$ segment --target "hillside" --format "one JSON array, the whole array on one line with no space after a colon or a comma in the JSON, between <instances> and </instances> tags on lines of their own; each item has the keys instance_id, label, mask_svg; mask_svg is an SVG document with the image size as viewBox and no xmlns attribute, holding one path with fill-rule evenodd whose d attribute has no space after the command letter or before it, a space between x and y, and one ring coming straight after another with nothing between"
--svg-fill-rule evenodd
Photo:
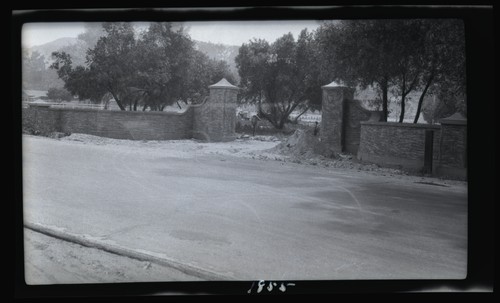
<instances>
[{"instance_id":1,"label":"hillside","mask_svg":"<svg viewBox=\"0 0 500 303\"><path fill-rule=\"evenodd\" d=\"M27 49L28 53L30 54L35 51L39 52L40 54L44 56L47 61L51 58L51 53L55 51L57 51L63 48L77 44L80 40L78 38L68 37L63 37L65 38L60 38L50 42L40 45L35 46L28 48Z\"/></svg>"},{"instance_id":2,"label":"hillside","mask_svg":"<svg viewBox=\"0 0 500 303\"><path fill-rule=\"evenodd\" d=\"M88 46L84 41L77 38L69 37L64 37L44 44L31 47L26 49L29 54L36 51L45 57L46 60L50 60L52 52L57 51L64 51L69 52L72 56L72 58L77 58L84 57ZM233 72L236 72L236 65L234 61L235 58L238 54L239 46L209 43L211 42L195 41L195 48L205 54L210 58L217 60L223 60L227 62ZM73 60L75 63L81 60Z\"/></svg>"}]
</instances>

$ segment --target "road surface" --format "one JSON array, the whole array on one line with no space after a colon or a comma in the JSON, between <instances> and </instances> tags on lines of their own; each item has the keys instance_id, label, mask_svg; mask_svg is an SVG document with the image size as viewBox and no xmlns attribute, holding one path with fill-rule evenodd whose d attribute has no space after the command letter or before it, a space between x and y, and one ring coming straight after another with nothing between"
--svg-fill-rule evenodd
<instances>
[{"instance_id":1,"label":"road surface","mask_svg":"<svg viewBox=\"0 0 500 303\"><path fill-rule=\"evenodd\" d=\"M177 153L175 142L165 144L165 148L147 146L101 145L28 136L23 138L23 203L25 224L32 224L94 241L104 245L116 246L159 258L229 280L439 279L462 279L466 277L467 245L467 188L463 185L446 185L417 183L407 179L280 162L249 159L215 154L191 153ZM38 281L28 265L25 274L34 284ZM196 280L180 274L175 280ZM196 151L199 146L193 140L192 147Z\"/></svg>"}]
</instances>

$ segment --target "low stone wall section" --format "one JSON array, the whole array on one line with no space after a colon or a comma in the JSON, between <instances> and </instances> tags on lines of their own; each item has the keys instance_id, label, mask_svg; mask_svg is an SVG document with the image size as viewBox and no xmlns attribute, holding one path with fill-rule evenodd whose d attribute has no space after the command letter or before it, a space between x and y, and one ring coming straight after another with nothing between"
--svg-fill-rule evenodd
<instances>
[{"instance_id":1,"label":"low stone wall section","mask_svg":"<svg viewBox=\"0 0 500 303\"><path fill-rule=\"evenodd\" d=\"M192 138L193 108L188 108L184 113L150 112L109 111L94 109L73 109L33 106L28 108L23 109L23 127L36 129L40 133L46 134L52 132L75 133L82 133L99 136L118 139L145 140L162 140L183 139Z\"/></svg>"},{"instance_id":2,"label":"low stone wall section","mask_svg":"<svg viewBox=\"0 0 500 303\"><path fill-rule=\"evenodd\" d=\"M431 130L434 132L433 145L433 164L436 165L439 160L441 127L436 125L411 124L407 123L375 122L361 122L360 144L357 158L362 161L373 163L385 166L403 168L408 170L419 171L423 168L424 164L425 140L425 130Z\"/></svg>"}]
</instances>

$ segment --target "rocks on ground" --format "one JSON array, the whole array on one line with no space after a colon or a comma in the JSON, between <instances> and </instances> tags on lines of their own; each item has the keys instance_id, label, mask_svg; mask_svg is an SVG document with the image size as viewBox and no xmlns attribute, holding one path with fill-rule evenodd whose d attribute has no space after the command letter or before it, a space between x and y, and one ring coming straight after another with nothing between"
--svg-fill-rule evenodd
<instances>
[{"instance_id":1,"label":"rocks on ground","mask_svg":"<svg viewBox=\"0 0 500 303\"><path fill-rule=\"evenodd\" d=\"M351 154L333 153L321 142L319 136L313 136L313 130L303 130L299 129L276 146L268 151L286 156L288 161L295 163L300 163L327 167L347 169L352 169L360 171L369 171L378 172L386 174L402 174L407 175L408 173L399 169L385 168L379 166L375 164L361 163Z\"/></svg>"}]
</instances>

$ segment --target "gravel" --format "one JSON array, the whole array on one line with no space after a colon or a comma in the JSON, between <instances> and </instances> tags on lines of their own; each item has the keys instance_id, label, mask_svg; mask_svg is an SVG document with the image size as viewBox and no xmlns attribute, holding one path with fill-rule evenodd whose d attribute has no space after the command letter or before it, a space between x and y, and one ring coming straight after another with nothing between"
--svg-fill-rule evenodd
<instances>
[{"instance_id":1,"label":"gravel","mask_svg":"<svg viewBox=\"0 0 500 303\"><path fill-rule=\"evenodd\" d=\"M239 135L236 140L229 142L206 142L192 139L159 141L155 140L131 140L115 139L83 134L53 134L48 137L57 140L104 146L122 146L131 152L147 148L153 153L167 154L172 157L192 158L204 155L214 155L240 157L250 159L269 161L279 161L303 165L316 166L323 169L334 170L344 170L375 175L404 178L414 182L423 182L447 185L467 185L465 181L443 179L395 168L382 167L376 164L362 163L354 155L341 153L327 157L322 154L322 146L319 138L313 135L311 130L299 130L287 137L281 134L274 136L259 136Z\"/></svg>"}]
</instances>

